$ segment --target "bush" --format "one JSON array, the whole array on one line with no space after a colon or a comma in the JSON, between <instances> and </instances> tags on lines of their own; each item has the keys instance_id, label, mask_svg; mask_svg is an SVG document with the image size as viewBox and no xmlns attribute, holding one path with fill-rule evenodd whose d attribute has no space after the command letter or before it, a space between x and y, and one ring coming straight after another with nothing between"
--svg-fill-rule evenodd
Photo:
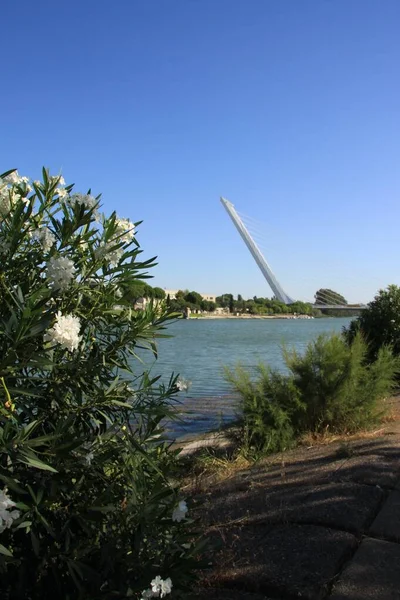
<instances>
[{"instance_id":1,"label":"bush","mask_svg":"<svg viewBox=\"0 0 400 600\"><path fill-rule=\"evenodd\" d=\"M240 395L241 399L239 418L242 424L242 445L245 452L254 452L258 454L272 453L287 449L294 443L294 432L291 415L298 407L299 400L297 391L293 385L292 380L263 365L257 367L258 377L254 381L249 372L239 365L235 370L225 369L226 378Z\"/></svg>"},{"instance_id":2,"label":"bush","mask_svg":"<svg viewBox=\"0 0 400 600\"><path fill-rule=\"evenodd\" d=\"M360 315L350 323L349 329L344 329L344 336L350 344L352 342L357 332L361 332L368 343L369 348L368 355L369 360L374 360L377 356L380 348L384 346L390 346L393 352L396 356L400 355L400 287L391 284L386 290L380 290L372 302L368 304L368 308L362 311Z\"/></svg>"},{"instance_id":3,"label":"bush","mask_svg":"<svg viewBox=\"0 0 400 600\"><path fill-rule=\"evenodd\" d=\"M309 344L303 355L294 350L284 350L283 354L288 373L284 374L260 365L255 379L240 366L233 371L226 370L226 376L241 397L241 414L243 429L244 449L259 452L272 452L289 447L299 435L307 431L316 433L328 430L332 432L353 432L370 426L378 420L384 410L379 402L393 391L396 376L399 372L399 360L393 356L389 348L384 346L378 352L377 359L370 365L366 365L365 359L368 349L359 333L350 346L338 335L322 335Z\"/></svg>"},{"instance_id":4,"label":"bush","mask_svg":"<svg viewBox=\"0 0 400 600\"><path fill-rule=\"evenodd\" d=\"M0 177L0 478L0 589L2 599L83 599L118 598L148 596L151 581L155 598L170 593L171 581L175 589L187 585L197 550L189 540L190 533L185 526L186 505L168 480L168 472L175 455L162 438L162 419L172 414L171 402L179 387L175 377L165 386L150 378L136 358L137 347L155 350L155 339L167 320L163 303L150 304L145 311L135 312L123 292L139 284L154 260L140 261L140 249L135 237L136 223L99 213L99 196L72 194L72 186L65 187L62 177L52 177L44 169L42 182L32 182L11 171Z\"/></svg>"}]
</instances>

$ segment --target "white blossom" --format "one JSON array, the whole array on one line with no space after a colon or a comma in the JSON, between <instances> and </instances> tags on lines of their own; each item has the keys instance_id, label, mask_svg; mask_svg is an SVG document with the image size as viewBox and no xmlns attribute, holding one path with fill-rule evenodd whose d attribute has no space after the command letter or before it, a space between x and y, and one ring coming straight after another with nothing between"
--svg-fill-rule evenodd
<instances>
[{"instance_id":1,"label":"white blossom","mask_svg":"<svg viewBox=\"0 0 400 600\"><path fill-rule=\"evenodd\" d=\"M8 188L5 188L5 190L0 189L0 216L5 216L9 213L11 209L11 205L10 194Z\"/></svg>"},{"instance_id":2,"label":"white blossom","mask_svg":"<svg viewBox=\"0 0 400 600\"><path fill-rule=\"evenodd\" d=\"M190 385L191 382L188 381L182 378L183 379L178 379L176 383L176 386L179 391L186 391L189 389Z\"/></svg>"},{"instance_id":3,"label":"white blossom","mask_svg":"<svg viewBox=\"0 0 400 600\"><path fill-rule=\"evenodd\" d=\"M72 207L75 204L79 204L84 206L86 210L94 210L98 202L95 197L94 197L90 195L85 195L77 193L70 196L70 200L69 202Z\"/></svg>"},{"instance_id":4,"label":"white blossom","mask_svg":"<svg viewBox=\"0 0 400 600\"><path fill-rule=\"evenodd\" d=\"M170 578L164 580L159 576L151 581L151 590L154 596L155 594L159 594L161 598L171 593L172 589L172 582Z\"/></svg>"},{"instance_id":5,"label":"white blossom","mask_svg":"<svg viewBox=\"0 0 400 600\"><path fill-rule=\"evenodd\" d=\"M130 220L117 218L115 220L116 226L115 233L109 241L105 243L101 243L95 251L96 258L101 260L104 259L113 266L117 265L122 258L125 251L124 246L116 247L122 243L127 244L131 242L135 234L135 226Z\"/></svg>"},{"instance_id":6,"label":"white blossom","mask_svg":"<svg viewBox=\"0 0 400 600\"><path fill-rule=\"evenodd\" d=\"M122 241L125 243L129 243L134 237L135 233L135 227L133 223L128 219L120 218L116 218L115 222L116 224L116 229L115 234L113 239L119 242Z\"/></svg>"},{"instance_id":7,"label":"white blossom","mask_svg":"<svg viewBox=\"0 0 400 600\"><path fill-rule=\"evenodd\" d=\"M9 509L17 505L9 498L5 489L0 491L0 534L6 529L11 527L14 520L18 519L20 515L19 511L15 510L9 511Z\"/></svg>"},{"instance_id":8,"label":"white blossom","mask_svg":"<svg viewBox=\"0 0 400 600\"><path fill-rule=\"evenodd\" d=\"M176 522L180 522L185 519L188 508L186 502L183 500L178 503L178 504L173 511L172 516L172 520Z\"/></svg>"},{"instance_id":9,"label":"white blossom","mask_svg":"<svg viewBox=\"0 0 400 600\"><path fill-rule=\"evenodd\" d=\"M60 199L64 199L64 198L68 197L68 192L63 188L56 188L55 193L58 194L58 195Z\"/></svg>"},{"instance_id":10,"label":"white blossom","mask_svg":"<svg viewBox=\"0 0 400 600\"><path fill-rule=\"evenodd\" d=\"M92 452L88 452L85 457L86 464L89 466L90 466L92 461L94 457L94 453Z\"/></svg>"},{"instance_id":11,"label":"white blossom","mask_svg":"<svg viewBox=\"0 0 400 600\"><path fill-rule=\"evenodd\" d=\"M51 257L47 264L47 276L53 289L58 289L63 290L67 289L74 277L75 267L73 261L65 257L62 256L57 258Z\"/></svg>"},{"instance_id":12,"label":"white blossom","mask_svg":"<svg viewBox=\"0 0 400 600\"><path fill-rule=\"evenodd\" d=\"M34 182L33 182L36 187L40 187L41 186L41 182L38 180L34 180Z\"/></svg>"},{"instance_id":13,"label":"white blossom","mask_svg":"<svg viewBox=\"0 0 400 600\"><path fill-rule=\"evenodd\" d=\"M22 178L18 175L18 171L14 171L3 178L3 181L9 184L13 185L21 183L24 178Z\"/></svg>"},{"instance_id":14,"label":"white blossom","mask_svg":"<svg viewBox=\"0 0 400 600\"><path fill-rule=\"evenodd\" d=\"M56 237L53 234L48 227L45 226L38 229L34 232L32 237L40 243L42 247L45 252L49 251L53 245L56 241Z\"/></svg>"},{"instance_id":15,"label":"white blossom","mask_svg":"<svg viewBox=\"0 0 400 600\"><path fill-rule=\"evenodd\" d=\"M56 317L56 321L52 328L45 334L44 339L52 343L52 344L57 343L71 352L78 348L81 339L79 335L81 325L79 318L72 315L62 315L60 311L58 311Z\"/></svg>"},{"instance_id":16,"label":"white blossom","mask_svg":"<svg viewBox=\"0 0 400 600\"><path fill-rule=\"evenodd\" d=\"M149 598L158 597L159 595L158 591L157 593L155 593L151 590L153 589L148 589L143 591L142 590L142 595L140 600L148 600Z\"/></svg>"}]
</instances>

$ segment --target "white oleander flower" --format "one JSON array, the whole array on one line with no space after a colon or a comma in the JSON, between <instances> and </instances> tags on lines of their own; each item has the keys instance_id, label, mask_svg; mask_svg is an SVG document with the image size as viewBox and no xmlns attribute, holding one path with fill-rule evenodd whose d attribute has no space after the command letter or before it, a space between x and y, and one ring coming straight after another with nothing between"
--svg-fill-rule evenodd
<instances>
[{"instance_id":1,"label":"white oleander flower","mask_svg":"<svg viewBox=\"0 0 400 600\"><path fill-rule=\"evenodd\" d=\"M68 197L68 192L63 188L56 188L55 193L56 195L57 193L60 199L64 199L64 198Z\"/></svg>"},{"instance_id":2,"label":"white oleander flower","mask_svg":"<svg viewBox=\"0 0 400 600\"><path fill-rule=\"evenodd\" d=\"M103 260L103 259L109 263L113 266L117 265L121 259L124 253L124 248L115 248L115 242L110 242L108 243L101 243L95 250L95 258L99 260Z\"/></svg>"},{"instance_id":3,"label":"white oleander flower","mask_svg":"<svg viewBox=\"0 0 400 600\"><path fill-rule=\"evenodd\" d=\"M157 595L159 594L161 598L171 593L172 589L172 582L170 578L164 580L159 576L151 581L151 589L152 593Z\"/></svg>"},{"instance_id":4,"label":"white oleander flower","mask_svg":"<svg viewBox=\"0 0 400 600\"><path fill-rule=\"evenodd\" d=\"M135 227L133 223L128 219L116 218L115 223L116 221L116 229L115 234L113 239L118 242L123 241L124 243L128 243L134 238L135 232Z\"/></svg>"},{"instance_id":5,"label":"white oleander flower","mask_svg":"<svg viewBox=\"0 0 400 600\"><path fill-rule=\"evenodd\" d=\"M15 510L9 511L9 509L14 507L17 505L10 498L7 494L5 489L0 491L0 534L6 529L11 527L14 520L18 519L20 515L19 511Z\"/></svg>"},{"instance_id":6,"label":"white oleander flower","mask_svg":"<svg viewBox=\"0 0 400 600\"><path fill-rule=\"evenodd\" d=\"M158 597L159 594L158 593L154 593L151 589L147 589L147 590L142 591L142 595L140 600L147 600L150 598Z\"/></svg>"},{"instance_id":7,"label":"white oleander flower","mask_svg":"<svg viewBox=\"0 0 400 600\"><path fill-rule=\"evenodd\" d=\"M135 232L135 228L133 223L127 219L122 219L116 218L116 229L114 234L110 240L106 243L101 243L95 251L95 255L97 259L103 259L113 266L116 266L122 258L125 251L124 247L115 247L122 243L127 244L134 238Z\"/></svg>"},{"instance_id":8,"label":"white oleander flower","mask_svg":"<svg viewBox=\"0 0 400 600\"><path fill-rule=\"evenodd\" d=\"M185 519L188 508L186 502L183 500L178 503L178 504L173 511L172 516L172 520L176 522L180 522Z\"/></svg>"},{"instance_id":9,"label":"white oleander flower","mask_svg":"<svg viewBox=\"0 0 400 600\"><path fill-rule=\"evenodd\" d=\"M176 383L176 387L177 387L179 391L186 391L189 389L190 385L191 382L187 381L186 380L182 378L183 379L178 379Z\"/></svg>"},{"instance_id":10,"label":"white oleander flower","mask_svg":"<svg viewBox=\"0 0 400 600\"><path fill-rule=\"evenodd\" d=\"M92 452L90 452L86 454L85 459L87 465L90 466L92 461L94 457L94 453Z\"/></svg>"},{"instance_id":11,"label":"white oleander flower","mask_svg":"<svg viewBox=\"0 0 400 600\"><path fill-rule=\"evenodd\" d=\"M22 182L23 178L22 178L18 175L18 171L14 171L3 178L3 181L9 184L14 185L18 184L18 183Z\"/></svg>"},{"instance_id":12,"label":"white oleander flower","mask_svg":"<svg viewBox=\"0 0 400 600\"><path fill-rule=\"evenodd\" d=\"M63 256L57 258L51 257L47 264L47 276L53 289L66 290L74 278L75 270L76 270L73 261Z\"/></svg>"},{"instance_id":13,"label":"white oleander flower","mask_svg":"<svg viewBox=\"0 0 400 600\"><path fill-rule=\"evenodd\" d=\"M79 204L84 206L86 210L94 210L98 202L95 197L94 197L90 195L85 195L77 193L70 196L70 200L69 202L72 207L75 204Z\"/></svg>"},{"instance_id":14,"label":"white oleander flower","mask_svg":"<svg viewBox=\"0 0 400 600\"><path fill-rule=\"evenodd\" d=\"M10 212L11 208L11 202L9 190L6 187L5 191L1 190L0 191L0 216L5 216Z\"/></svg>"},{"instance_id":15,"label":"white oleander flower","mask_svg":"<svg viewBox=\"0 0 400 600\"><path fill-rule=\"evenodd\" d=\"M41 182L38 180L34 180L34 182L33 182L35 186L39 187L41 186Z\"/></svg>"},{"instance_id":16,"label":"white oleander flower","mask_svg":"<svg viewBox=\"0 0 400 600\"><path fill-rule=\"evenodd\" d=\"M52 232L48 228L44 226L36 230L32 235L33 239L37 240L41 245L45 252L49 251L56 241L56 238Z\"/></svg>"},{"instance_id":17,"label":"white oleander flower","mask_svg":"<svg viewBox=\"0 0 400 600\"><path fill-rule=\"evenodd\" d=\"M44 340L52 343L52 344L56 343L71 352L78 348L81 339L79 335L81 324L79 318L72 315L62 315L60 311L58 311L56 317L56 321L52 328L48 330L44 337Z\"/></svg>"}]
</instances>

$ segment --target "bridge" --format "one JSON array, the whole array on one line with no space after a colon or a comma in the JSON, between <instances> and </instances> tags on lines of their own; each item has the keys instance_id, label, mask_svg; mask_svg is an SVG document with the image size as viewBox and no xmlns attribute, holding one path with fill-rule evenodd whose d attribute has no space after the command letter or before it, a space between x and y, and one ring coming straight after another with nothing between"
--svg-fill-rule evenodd
<instances>
[{"instance_id":1,"label":"bridge","mask_svg":"<svg viewBox=\"0 0 400 600\"><path fill-rule=\"evenodd\" d=\"M233 204L221 196L220 200L232 221L239 234L244 242L269 285L276 298L285 304L289 305L296 301L287 294L279 283L271 268L244 223L242 218L240 217ZM363 304L358 305L332 304L332 296L327 295L326 300L326 304L317 304L310 302L313 308L317 309L352 310L356 311L363 310L368 307Z\"/></svg>"}]
</instances>

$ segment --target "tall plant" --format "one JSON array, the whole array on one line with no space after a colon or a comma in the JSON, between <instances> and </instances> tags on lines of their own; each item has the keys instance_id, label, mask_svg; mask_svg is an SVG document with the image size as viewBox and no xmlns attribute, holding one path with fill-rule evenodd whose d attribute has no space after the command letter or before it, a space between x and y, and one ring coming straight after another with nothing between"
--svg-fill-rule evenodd
<instances>
[{"instance_id":1,"label":"tall plant","mask_svg":"<svg viewBox=\"0 0 400 600\"><path fill-rule=\"evenodd\" d=\"M186 504L168 481L167 473L174 456L162 438L161 421L171 413L171 400L178 389L176 377L163 386L149 375L135 358L139 347L156 351L155 340L169 317L162 303L151 304L142 312L135 312L128 293L146 276L155 259L140 261L141 251L136 236L137 223L100 213L100 196L74 193L61 176L53 177L43 169L43 181L31 181L12 170L0 176L0 596L15 599L163 597L187 583L197 550L190 542L185 526Z\"/></svg>"}]
</instances>

